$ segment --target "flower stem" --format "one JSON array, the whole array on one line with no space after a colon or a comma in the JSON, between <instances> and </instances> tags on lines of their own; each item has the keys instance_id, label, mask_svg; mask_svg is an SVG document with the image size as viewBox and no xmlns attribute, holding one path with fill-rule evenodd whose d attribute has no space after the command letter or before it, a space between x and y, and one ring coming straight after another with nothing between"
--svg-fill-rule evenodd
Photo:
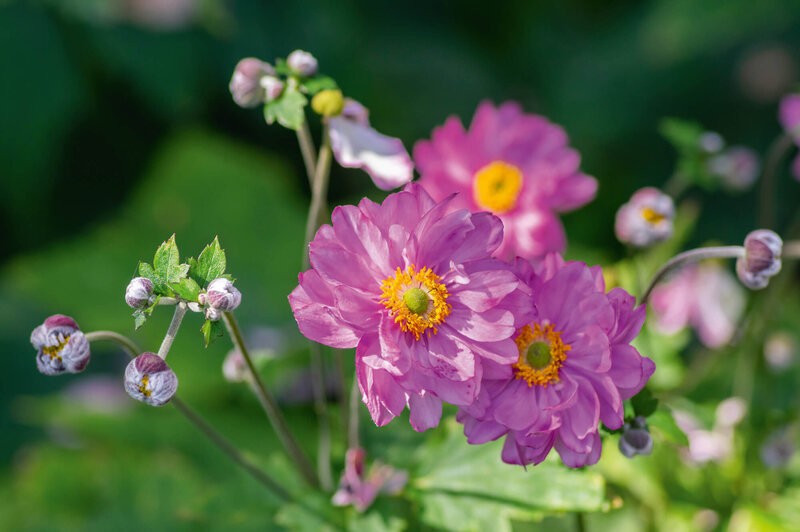
<instances>
[{"instance_id":1,"label":"flower stem","mask_svg":"<svg viewBox=\"0 0 800 532\"><path fill-rule=\"evenodd\" d=\"M586 532L586 529L585 516L583 512L576 512L576 530L579 532Z\"/></svg>"},{"instance_id":2,"label":"flower stem","mask_svg":"<svg viewBox=\"0 0 800 532\"><path fill-rule=\"evenodd\" d=\"M304 162L309 183L309 184L313 189L314 178L316 170L315 157L315 149L313 140L305 118L297 132L298 141Z\"/></svg>"},{"instance_id":3,"label":"flower stem","mask_svg":"<svg viewBox=\"0 0 800 532\"><path fill-rule=\"evenodd\" d=\"M223 312L222 317L235 346L243 356L253 383L252 388L284 448L308 484L314 487L318 486L319 482L313 468L294 438L275 400L269 392L254 365L244 342L239 326L231 312Z\"/></svg>"},{"instance_id":4,"label":"flower stem","mask_svg":"<svg viewBox=\"0 0 800 532\"><path fill-rule=\"evenodd\" d=\"M233 461L280 498L290 502L292 498L287 491L249 460L232 444L223 435L219 433L207 422L176 396L169 401L196 427ZM125 336L112 331L94 331L85 334L85 338L90 342L97 341L111 341L120 345L130 358L134 358L142 352L134 342Z\"/></svg>"},{"instance_id":5,"label":"flower stem","mask_svg":"<svg viewBox=\"0 0 800 532\"><path fill-rule=\"evenodd\" d=\"M328 126L324 125L323 136L315 171L314 179L312 187L312 197L306 224L304 247L303 248L303 271L309 267L309 257L308 252L309 244L313 238L319 226L320 217L322 212L325 208L332 154L331 152Z\"/></svg>"},{"instance_id":6,"label":"flower stem","mask_svg":"<svg viewBox=\"0 0 800 532\"><path fill-rule=\"evenodd\" d=\"M181 300L176 307L170 325L157 354L161 359L166 359L169 351L182 322L183 318L187 311L187 304Z\"/></svg>"},{"instance_id":7,"label":"flower stem","mask_svg":"<svg viewBox=\"0 0 800 532\"><path fill-rule=\"evenodd\" d=\"M673 270L684 266L688 264L711 258L737 258L743 256L745 252L744 247L740 246L721 246L719 247L710 247L693 249L679 254L669 260L657 271L640 300L641 304L647 303L649 297L656 284L666 275Z\"/></svg>"},{"instance_id":8,"label":"flower stem","mask_svg":"<svg viewBox=\"0 0 800 532\"><path fill-rule=\"evenodd\" d=\"M689 188L689 184L680 172L675 172L664 185L663 189L666 194L672 197L673 201L677 204L678 200L685 191Z\"/></svg>"},{"instance_id":9,"label":"flower stem","mask_svg":"<svg viewBox=\"0 0 800 532\"><path fill-rule=\"evenodd\" d=\"M781 161L788 150L793 144L793 140L791 136L787 134L783 134L774 140L769 150L762 175L759 190L758 217L759 223L759 227L766 228L772 228L774 224L774 189L776 173Z\"/></svg>"},{"instance_id":10,"label":"flower stem","mask_svg":"<svg viewBox=\"0 0 800 532\"><path fill-rule=\"evenodd\" d=\"M348 430L348 448L354 448L359 447L359 406L360 392L357 377L354 376L349 399L349 414L348 419L349 423Z\"/></svg>"}]
</instances>

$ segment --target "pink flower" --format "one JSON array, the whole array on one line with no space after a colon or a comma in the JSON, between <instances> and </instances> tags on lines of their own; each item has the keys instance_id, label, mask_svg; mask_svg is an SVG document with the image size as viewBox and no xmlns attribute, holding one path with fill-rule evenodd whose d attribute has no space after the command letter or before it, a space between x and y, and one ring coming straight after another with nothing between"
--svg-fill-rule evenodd
<instances>
[{"instance_id":1,"label":"pink flower","mask_svg":"<svg viewBox=\"0 0 800 532\"><path fill-rule=\"evenodd\" d=\"M42 325L35 328L30 337L32 345L37 351L36 363L40 372L51 376L66 373L78 373L84 370L91 358L90 345L77 323L70 317L60 314L56 314L47 318Z\"/></svg>"},{"instance_id":2,"label":"pink flower","mask_svg":"<svg viewBox=\"0 0 800 532\"><path fill-rule=\"evenodd\" d=\"M673 199L654 187L645 187L634 193L629 202L622 205L617 212L615 222L615 234L621 242L637 247L645 247L668 238L672 235L675 211Z\"/></svg>"},{"instance_id":3,"label":"pink flower","mask_svg":"<svg viewBox=\"0 0 800 532\"><path fill-rule=\"evenodd\" d=\"M645 307L635 307L635 299L621 288L615 288L606 294L601 269L578 262L565 262L557 254L550 254L535 269L526 261L517 258L515 266L533 296L533 303L524 314L525 325L517 330L515 340L518 350L518 361L513 366L485 363L480 396L473 405L460 409L457 418L463 424L469 443L478 444L506 436L501 458L509 464L540 464L554 446L567 467L580 467L596 463L600 456L601 444L598 428L600 421L613 430L623 426L623 400L632 397L645 385L656 367L651 360L640 355L630 343L638 334L645 318Z\"/></svg>"},{"instance_id":4,"label":"pink flower","mask_svg":"<svg viewBox=\"0 0 800 532\"><path fill-rule=\"evenodd\" d=\"M470 405L478 393L484 360L509 365L517 359L517 350L512 337L517 327L515 313L525 295L518 290L519 280L506 263L490 257L502 240L502 222L490 213L471 214L463 210L450 211L450 199L436 204L422 188L412 183L401 192L389 195L381 205L364 198L358 206L339 206L332 212L332 225L322 226L310 246L311 270L300 274L300 284L288 297L301 332L310 339L336 348L356 348L356 370L362 397L376 425L383 426L409 406L411 424L419 432L439 424L443 400L458 405Z\"/></svg>"},{"instance_id":5,"label":"pink flower","mask_svg":"<svg viewBox=\"0 0 800 532\"><path fill-rule=\"evenodd\" d=\"M413 164L409 155L400 139L389 137L378 132L370 126L367 109L357 101L345 98L344 107L341 114L329 117L331 147L338 163L344 167L361 168L369 174L377 187L383 190L392 190L408 183L413 177Z\"/></svg>"},{"instance_id":6,"label":"pink flower","mask_svg":"<svg viewBox=\"0 0 800 532\"><path fill-rule=\"evenodd\" d=\"M496 108L489 101L479 104L468 132L457 117L450 117L443 126L434 130L430 141L419 141L414 148L414 159L421 176L420 182L437 201L455 192L461 192L452 203L454 207L467 209L473 212L489 211L500 217L504 223L505 238L497 253L499 257L508 258L518 255L527 258L540 257L551 251L563 251L566 244L565 234L557 214L583 206L594 198L597 187L596 180L579 172L580 155L567 146L567 136L563 129L541 116L524 114L517 103L507 102Z\"/></svg>"},{"instance_id":7,"label":"pink flower","mask_svg":"<svg viewBox=\"0 0 800 532\"><path fill-rule=\"evenodd\" d=\"M745 299L743 290L733 275L716 263L710 262L695 266L689 266L680 271L670 280L655 287L649 299L655 318L654 327L664 334L672 334L687 326L694 327L702 343L711 348L718 348L728 343L735 331L736 325L744 309Z\"/></svg>"},{"instance_id":8,"label":"pink flower","mask_svg":"<svg viewBox=\"0 0 800 532\"><path fill-rule=\"evenodd\" d=\"M338 488L332 499L332 503L337 506L353 505L358 512L363 512L372 504L379 493L395 494L401 491L407 482L408 478L407 472L397 470L390 466L376 461L367 475L365 468L365 451L361 448L350 448L346 454L345 468Z\"/></svg>"},{"instance_id":9,"label":"pink flower","mask_svg":"<svg viewBox=\"0 0 800 532\"><path fill-rule=\"evenodd\" d=\"M796 144L800 145L800 94L790 94L781 99L779 110L779 120L787 134L793 138ZM798 155L792 163L792 174L800 181L800 155Z\"/></svg>"}]
</instances>

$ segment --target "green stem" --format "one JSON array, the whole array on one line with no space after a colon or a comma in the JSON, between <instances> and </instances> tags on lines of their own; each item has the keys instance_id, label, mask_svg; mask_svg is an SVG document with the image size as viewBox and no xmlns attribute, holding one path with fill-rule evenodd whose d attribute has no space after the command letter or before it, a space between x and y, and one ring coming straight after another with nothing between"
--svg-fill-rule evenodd
<instances>
[{"instance_id":1,"label":"green stem","mask_svg":"<svg viewBox=\"0 0 800 532\"><path fill-rule=\"evenodd\" d=\"M174 312L173 317L168 329L157 354L159 357L165 360L166 358L188 308L185 302L181 301L177 304Z\"/></svg>"},{"instance_id":2,"label":"green stem","mask_svg":"<svg viewBox=\"0 0 800 532\"><path fill-rule=\"evenodd\" d=\"M349 399L349 410L348 443L348 448L355 448L360 446L359 439L359 414L360 394L357 378L354 376Z\"/></svg>"},{"instance_id":3,"label":"green stem","mask_svg":"<svg viewBox=\"0 0 800 532\"><path fill-rule=\"evenodd\" d=\"M223 452L233 461L280 498L288 502L293 500L289 493L264 472L246 458L234 445L175 395L170 402L193 424ZM107 341L114 342L121 346L130 358L134 358L142 352L134 342L125 336L112 331L94 331L85 334L86 339L90 342L97 341Z\"/></svg>"},{"instance_id":4,"label":"green stem","mask_svg":"<svg viewBox=\"0 0 800 532\"><path fill-rule=\"evenodd\" d=\"M586 532L587 528L586 530L585 516L583 512L576 512L576 530L579 532Z\"/></svg>"},{"instance_id":5,"label":"green stem","mask_svg":"<svg viewBox=\"0 0 800 532\"><path fill-rule=\"evenodd\" d=\"M310 463L294 438L287 423L278 406L276 401L269 392L254 365L244 342L239 326L231 312L224 312L222 317L235 346L243 356L253 383L252 388L284 448L308 484L314 487L318 486L319 482Z\"/></svg>"},{"instance_id":6,"label":"green stem","mask_svg":"<svg viewBox=\"0 0 800 532\"><path fill-rule=\"evenodd\" d=\"M640 303L646 303L655 285L665 276L673 270L685 266L686 264L698 262L705 259L712 258L737 258L743 256L745 251L742 246L721 246L719 247L710 247L693 249L679 254L669 260L659 269L650 282L648 287L640 299Z\"/></svg>"},{"instance_id":7,"label":"green stem","mask_svg":"<svg viewBox=\"0 0 800 532\"><path fill-rule=\"evenodd\" d=\"M689 187L689 183L685 180L680 172L676 172L668 179L663 188L665 193L671 197L676 204L681 196Z\"/></svg>"},{"instance_id":8,"label":"green stem","mask_svg":"<svg viewBox=\"0 0 800 532\"><path fill-rule=\"evenodd\" d=\"M315 155L315 149L313 139L309 130L307 121L304 119L300 127L297 131L298 142L304 162L309 183L309 186L313 188L314 178L316 170Z\"/></svg>"},{"instance_id":9,"label":"green stem","mask_svg":"<svg viewBox=\"0 0 800 532\"><path fill-rule=\"evenodd\" d=\"M791 136L787 134L783 134L774 140L769 150L762 175L758 194L759 227L764 228L772 228L774 225L774 198L775 178L781 161L788 150L793 144L793 140Z\"/></svg>"},{"instance_id":10,"label":"green stem","mask_svg":"<svg viewBox=\"0 0 800 532\"><path fill-rule=\"evenodd\" d=\"M326 200L332 156L330 145L329 132L328 126L324 125L323 136L315 171L314 180L312 188L312 197L306 224L304 245L303 250L303 270L309 269L309 257L308 252L309 244L313 238L319 226L319 222L322 213L326 207Z\"/></svg>"}]
</instances>

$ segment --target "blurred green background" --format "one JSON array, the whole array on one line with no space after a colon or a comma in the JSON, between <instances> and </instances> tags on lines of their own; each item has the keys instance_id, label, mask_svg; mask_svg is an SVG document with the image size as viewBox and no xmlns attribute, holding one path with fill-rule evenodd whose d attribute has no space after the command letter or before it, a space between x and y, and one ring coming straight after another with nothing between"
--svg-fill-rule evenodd
<instances>
[{"instance_id":1,"label":"blurred green background","mask_svg":"<svg viewBox=\"0 0 800 532\"><path fill-rule=\"evenodd\" d=\"M5 74L0 89L0 291L0 343L5 364L0 397L0 529L180 529L271 526L276 503L197 436L172 409L154 410L116 397L105 412L65 399L60 390L78 385L86 376L45 377L37 373L28 333L50 313L73 315L84 330L109 329L131 334L142 347L155 350L170 318L162 311L136 334L122 293L139 260L149 261L157 245L174 232L183 255L195 255L218 234L244 299L239 318L249 332L266 326L284 331L289 346L301 345L285 296L295 285L309 190L293 133L266 125L259 111L236 108L226 88L235 64L249 55L270 61L300 47L317 55L321 71L335 78L344 91L370 108L372 123L384 133L402 138L409 150L452 113L468 122L481 99L514 100L564 126L583 157L583 169L600 180L599 197L588 207L565 216L572 257L607 264L624 254L613 234L613 214L637 187L663 184L674 170L675 150L656 131L665 115L692 119L721 134L731 144L746 144L763 154L780 131L776 116L779 97L797 87L800 76L800 3L793 0L698 2L694 0L512 2L264 2L253 0L0 0L0 63ZM180 394L248 450L264 457L277 448L257 406L244 389L224 382L220 368L229 344L225 338L206 350L191 315L177 340L169 361L181 379ZM756 192L718 198L694 190L704 207L689 244L714 240L737 244L756 223ZM364 195L380 198L366 174L333 166L330 203L353 203ZM88 374L120 380L126 357L109 346L97 345ZM800 189L783 168L778 177L776 215L783 224L800 204ZM295 401L287 413L311 453L315 429L309 404ZM413 448L421 439L401 420L374 439L396 438ZM297 378L289 387L304 387L302 368L289 368ZM269 458L275 471L285 467L279 458Z\"/></svg>"}]
</instances>

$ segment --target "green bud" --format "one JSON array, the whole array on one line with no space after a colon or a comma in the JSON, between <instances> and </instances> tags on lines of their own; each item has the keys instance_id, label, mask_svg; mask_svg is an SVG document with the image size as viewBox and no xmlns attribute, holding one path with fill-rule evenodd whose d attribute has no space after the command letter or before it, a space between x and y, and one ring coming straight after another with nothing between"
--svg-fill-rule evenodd
<instances>
[{"instance_id":1,"label":"green bud","mask_svg":"<svg viewBox=\"0 0 800 532\"><path fill-rule=\"evenodd\" d=\"M314 96L311 101L311 107L316 113L325 117L337 116L341 113L344 107L344 99L341 90L326 89L321 91Z\"/></svg>"}]
</instances>

